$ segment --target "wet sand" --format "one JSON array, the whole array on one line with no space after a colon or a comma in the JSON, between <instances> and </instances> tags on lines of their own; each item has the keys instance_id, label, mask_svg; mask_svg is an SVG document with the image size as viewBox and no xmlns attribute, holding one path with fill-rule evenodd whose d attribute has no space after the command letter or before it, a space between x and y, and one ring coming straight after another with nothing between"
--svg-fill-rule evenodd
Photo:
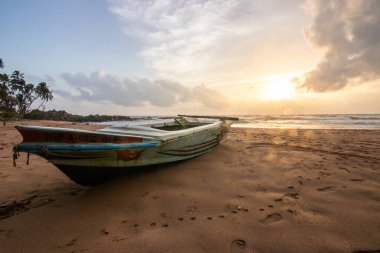
<instances>
[{"instance_id":1,"label":"wet sand","mask_svg":"<svg viewBox=\"0 0 380 253\"><path fill-rule=\"evenodd\" d=\"M11 122L0 130L0 252L253 252L257 253L278 252L380 252L380 131L348 130L304 130L232 129L227 141L205 155L171 166L127 175L94 187L82 187L70 181L59 170L42 158L31 156L30 165L26 166L26 155L22 153L15 169L12 164L11 147L22 140ZM72 127L71 122L37 122L37 124ZM97 126L74 125L83 128L97 128Z\"/></svg>"}]
</instances>

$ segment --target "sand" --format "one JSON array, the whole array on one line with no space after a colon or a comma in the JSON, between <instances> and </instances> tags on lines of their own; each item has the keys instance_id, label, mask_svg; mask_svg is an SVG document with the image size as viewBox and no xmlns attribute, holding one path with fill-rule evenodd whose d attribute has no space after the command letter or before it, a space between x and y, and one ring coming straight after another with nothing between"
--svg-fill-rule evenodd
<instances>
[{"instance_id":1,"label":"sand","mask_svg":"<svg viewBox=\"0 0 380 253\"><path fill-rule=\"evenodd\" d=\"M25 153L17 162L17 168L12 166L11 147L22 139L14 128L15 121L0 129L0 215L0 252L258 252L380 252L380 130L304 130L232 129L227 141L205 155L172 166L130 174L94 187L82 187L70 181L59 170L42 158L33 155L27 167ZM73 127L69 122L26 122L26 123ZM74 125L84 128L97 126Z\"/></svg>"}]
</instances>

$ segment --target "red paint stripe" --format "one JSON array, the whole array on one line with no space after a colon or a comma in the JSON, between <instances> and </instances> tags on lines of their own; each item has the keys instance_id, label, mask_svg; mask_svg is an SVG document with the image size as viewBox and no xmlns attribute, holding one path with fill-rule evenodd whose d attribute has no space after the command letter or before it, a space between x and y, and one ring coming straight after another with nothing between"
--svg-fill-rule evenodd
<instances>
[{"instance_id":1,"label":"red paint stripe","mask_svg":"<svg viewBox=\"0 0 380 253\"><path fill-rule=\"evenodd\" d=\"M115 136L103 134L91 133L83 133L67 131L68 132L62 131L47 130L29 129L18 129L22 136L24 142L42 142L65 143L72 144L105 143L114 143L118 144L131 143L139 143L143 142L143 138L137 137Z\"/></svg>"}]
</instances>

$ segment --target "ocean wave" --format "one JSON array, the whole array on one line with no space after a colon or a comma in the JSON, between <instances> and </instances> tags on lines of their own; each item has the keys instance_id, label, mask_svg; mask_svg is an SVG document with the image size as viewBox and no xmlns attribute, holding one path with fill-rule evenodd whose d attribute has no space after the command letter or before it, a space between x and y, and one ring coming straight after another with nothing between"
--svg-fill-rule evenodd
<instances>
[{"instance_id":1,"label":"ocean wave","mask_svg":"<svg viewBox=\"0 0 380 253\"><path fill-rule=\"evenodd\" d=\"M233 125L239 127L260 128L288 128L311 129L380 129L380 114L366 114L362 115L358 114L320 114L318 115L250 115L238 116L241 120L237 123Z\"/></svg>"}]
</instances>

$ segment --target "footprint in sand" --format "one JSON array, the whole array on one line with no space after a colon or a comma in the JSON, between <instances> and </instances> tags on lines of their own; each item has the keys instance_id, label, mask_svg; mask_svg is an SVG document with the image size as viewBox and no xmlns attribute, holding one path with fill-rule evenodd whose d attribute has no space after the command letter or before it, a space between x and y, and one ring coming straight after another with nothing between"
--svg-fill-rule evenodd
<instances>
[{"instance_id":1,"label":"footprint in sand","mask_svg":"<svg viewBox=\"0 0 380 253\"><path fill-rule=\"evenodd\" d=\"M103 235L108 235L109 233L106 229L102 229L101 231L100 229L100 233Z\"/></svg>"},{"instance_id":2,"label":"footprint in sand","mask_svg":"<svg viewBox=\"0 0 380 253\"><path fill-rule=\"evenodd\" d=\"M333 191L337 188L336 187L328 186L329 187L318 188L317 190L321 192L324 192Z\"/></svg>"},{"instance_id":3,"label":"footprint in sand","mask_svg":"<svg viewBox=\"0 0 380 253\"><path fill-rule=\"evenodd\" d=\"M331 175L331 173L322 172L321 170L320 175L323 176L327 177Z\"/></svg>"},{"instance_id":4,"label":"footprint in sand","mask_svg":"<svg viewBox=\"0 0 380 253\"><path fill-rule=\"evenodd\" d=\"M299 213L295 210L291 209L287 209L287 213L288 212L292 214L296 215Z\"/></svg>"},{"instance_id":5,"label":"footprint in sand","mask_svg":"<svg viewBox=\"0 0 380 253\"><path fill-rule=\"evenodd\" d=\"M74 245L77 240L78 239L73 239L65 245L68 246L66 247L73 246Z\"/></svg>"},{"instance_id":6,"label":"footprint in sand","mask_svg":"<svg viewBox=\"0 0 380 253\"><path fill-rule=\"evenodd\" d=\"M299 194L297 193L286 193L284 196L284 198L288 198L289 197L295 199L299 199Z\"/></svg>"},{"instance_id":7,"label":"footprint in sand","mask_svg":"<svg viewBox=\"0 0 380 253\"><path fill-rule=\"evenodd\" d=\"M230 246L230 253L239 253L248 252L252 252L254 251L250 251L247 247L247 245L245 241L241 239L237 239L232 242Z\"/></svg>"},{"instance_id":8,"label":"footprint in sand","mask_svg":"<svg viewBox=\"0 0 380 253\"><path fill-rule=\"evenodd\" d=\"M343 170L349 173L352 172L348 169L343 167L339 167L338 169Z\"/></svg>"},{"instance_id":9,"label":"footprint in sand","mask_svg":"<svg viewBox=\"0 0 380 253\"><path fill-rule=\"evenodd\" d=\"M280 221L282 218L281 214L277 213L273 213L268 215L267 216L265 219L261 219L260 222L261 223L265 225L267 225Z\"/></svg>"},{"instance_id":10,"label":"footprint in sand","mask_svg":"<svg viewBox=\"0 0 380 253\"><path fill-rule=\"evenodd\" d=\"M355 179L350 179L350 181L357 182L366 181L364 179L360 179L354 178Z\"/></svg>"}]
</instances>

